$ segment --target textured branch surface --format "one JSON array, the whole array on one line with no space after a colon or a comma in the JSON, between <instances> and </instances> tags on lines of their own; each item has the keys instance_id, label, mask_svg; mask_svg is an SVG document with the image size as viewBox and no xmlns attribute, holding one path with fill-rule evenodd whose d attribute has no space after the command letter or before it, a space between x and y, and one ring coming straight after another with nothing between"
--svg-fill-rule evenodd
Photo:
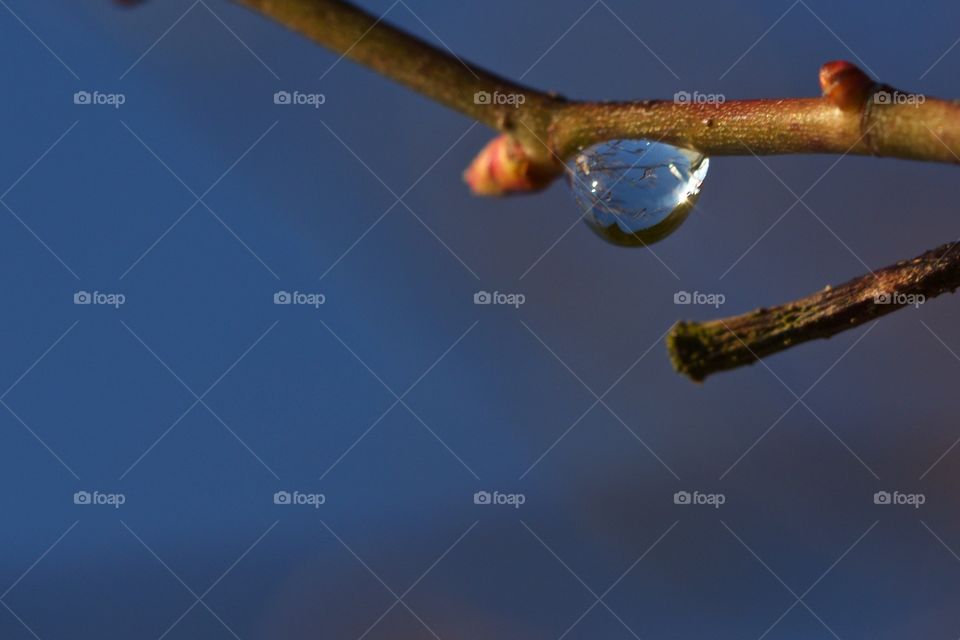
<instances>
[{"instance_id":1,"label":"textured branch surface","mask_svg":"<svg viewBox=\"0 0 960 640\"><path fill-rule=\"evenodd\" d=\"M926 300L947 292L953 292L960 284L960 243L948 243L910 260L905 261L784 305L767 309L762 308L740 316L701 322L678 322L667 337L668 349L676 369L699 382L712 373L752 363L758 359L813 339L826 338L907 306L921 304Z\"/></svg>"}]
</instances>

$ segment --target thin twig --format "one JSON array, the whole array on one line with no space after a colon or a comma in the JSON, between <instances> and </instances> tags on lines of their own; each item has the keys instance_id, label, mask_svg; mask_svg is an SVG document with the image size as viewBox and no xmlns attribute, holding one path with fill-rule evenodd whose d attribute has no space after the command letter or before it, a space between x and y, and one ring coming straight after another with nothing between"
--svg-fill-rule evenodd
<instances>
[{"instance_id":1,"label":"thin twig","mask_svg":"<svg viewBox=\"0 0 960 640\"><path fill-rule=\"evenodd\" d=\"M960 243L953 242L929 251L911 260L907 260L781 306L758 309L747 314L704 322L678 322L667 336L668 349L675 368L698 382L712 373L736 368L807 341L830 337L907 306L916 306L943 293L952 292L960 285Z\"/></svg>"}]
</instances>

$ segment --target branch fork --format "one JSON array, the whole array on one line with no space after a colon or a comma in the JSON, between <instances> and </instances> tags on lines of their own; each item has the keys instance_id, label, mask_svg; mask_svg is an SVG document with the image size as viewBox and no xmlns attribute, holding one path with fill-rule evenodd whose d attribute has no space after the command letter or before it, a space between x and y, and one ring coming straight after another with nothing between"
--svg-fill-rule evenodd
<instances>
[{"instance_id":1,"label":"branch fork","mask_svg":"<svg viewBox=\"0 0 960 640\"><path fill-rule=\"evenodd\" d=\"M565 172L564 163L585 147L616 139L650 139L697 150L706 156L820 153L869 155L960 165L960 103L896 90L873 79L848 61L827 62L819 71L821 97L725 101L706 104L685 101L583 102L566 100L553 93L537 91L498 76L385 23L344 0L234 0L289 27L324 46L500 132L473 160L463 178L476 195L498 196L542 190ZM905 306L897 302L910 295L931 298L960 285L960 251L953 242L906 261L784 305L705 323L678 322L667 339L674 367L698 381L715 371L734 368L811 339L828 337ZM505 94L508 100L490 99Z\"/></svg>"}]
</instances>

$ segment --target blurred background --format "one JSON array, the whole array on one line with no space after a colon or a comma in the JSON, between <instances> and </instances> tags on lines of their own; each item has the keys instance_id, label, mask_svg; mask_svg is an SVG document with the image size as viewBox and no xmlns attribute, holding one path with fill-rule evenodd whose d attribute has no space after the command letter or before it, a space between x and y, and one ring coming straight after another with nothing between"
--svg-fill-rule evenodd
<instances>
[{"instance_id":1,"label":"blurred background","mask_svg":"<svg viewBox=\"0 0 960 640\"><path fill-rule=\"evenodd\" d=\"M491 132L225 0L165 0L126 10L110 2L1 1L4 141L0 161L0 289L7 301L0 322L0 508L0 637L7 638L749 638L956 638L960 633L960 520L957 509L960 299L950 296L696 385L673 373L661 338L675 320L720 317L790 300L957 238L956 167L881 159L827 156L713 159L698 207L680 230L651 250L615 248L588 231L562 182L540 195L501 200L471 198L460 175ZM578 0L545 3L363 0L362 7L483 67L577 99L671 98L678 91L722 93L727 99L817 95L817 70L824 61L848 58L894 86L949 98L958 94L960 6L952 2L847 4L813 0L648 3ZM674 305L677 291L722 293L723 307ZM523 306L474 305L476 291L522 293ZM320 106L273 104L277 91L324 95ZM276 292L324 295L323 305L273 304ZM922 506L874 504L879 491L924 497ZM680 491L724 497L722 506L674 504ZM510 504L475 504L478 491Z\"/></svg>"}]
</instances>

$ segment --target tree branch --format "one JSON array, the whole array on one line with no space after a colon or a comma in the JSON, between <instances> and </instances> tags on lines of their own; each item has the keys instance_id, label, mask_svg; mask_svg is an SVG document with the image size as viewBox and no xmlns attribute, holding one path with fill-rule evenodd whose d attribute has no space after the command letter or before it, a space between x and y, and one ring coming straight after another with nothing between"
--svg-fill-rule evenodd
<instances>
[{"instance_id":1,"label":"tree branch","mask_svg":"<svg viewBox=\"0 0 960 640\"><path fill-rule=\"evenodd\" d=\"M960 164L960 103L904 92L876 82L849 62L829 62L820 69L821 97L768 100L735 100L703 105L694 101L575 102L513 83L389 25L343 0L234 0L281 23L328 48L501 132L477 155L464 177L475 194L490 195L536 191L563 174L565 162L582 148L608 140L648 138L695 149L709 156L817 153L858 154ZM697 381L714 372L737 367L808 340L826 338L912 303L910 296L933 297L960 285L960 253L951 243L919 257L779 307L758 310L747 315L701 323L679 322L667 339L675 367ZM886 293L893 297L889 305L874 297Z\"/></svg>"},{"instance_id":2,"label":"tree branch","mask_svg":"<svg viewBox=\"0 0 960 640\"><path fill-rule=\"evenodd\" d=\"M620 103L573 102L511 82L391 26L343 0L236 0L325 46L455 110L505 133L509 138L495 140L479 154L465 176L475 194L492 195L541 189L563 173L563 163L581 148L612 139L649 138L695 149L707 155L785 154L800 153L851 153L960 164L960 103L906 93L873 82L861 70L846 62L827 63L820 72L823 97L768 100L735 100L714 104L680 103L676 101L647 101Z\"/></svg>"},{"instance_id":3,"label":"tree branch","mask_svg":"<svg viewBox=\"0 0 960 640\"><path fill-rule=\"evenodd\" d=\"M240 4L269 17L331 50L365 66L411 89L494 129L512 133L522 153L522 160L531 176L546 174L527 190L544 186L562 171L552 153L537 137L546 135L555 105L564 102L561 98L536 91L503 78L469 63L414 36L402 31L342 0L234 0ZM494 103L492 99L496 95L523 96L521 104ZM478 94L492 97L489 102L477 99Z\"/></svg>"},{"instance_id":4,"label":"tree branch","mask_svg":"<svg viewBox=\"0 0 960 640\"><path fill-rule=\"evenodd\" d=\"M768 309L763 308L738 316L704 322L678 322L669 333L667 339L668 349L675 368L696 381L701 381L711 373L736 368L804 342L820 338L827 338L907 306L916 306L945 292L953 292L960 284L960 243L953 241L919 256L786 304Z\"/></svg>"},{"instance_id":5,"label":"tree branch","mask_svg":"<svg viewBox=\"0 0 960 640\"><path fill-rule=\"evenodd\" d=\"M345 1L339 0L235 0L241 4L261 13L333 51L364 65L389 78L493 128L499 128L501 119L513 108L503 105L485 105L474 102L474 93L480 91L495 91L524 93L530 100L526 110L536 111L552 99L461 60L450 52L438 49L422 40L396 28Z\"/></svg>"}]
</instances>

